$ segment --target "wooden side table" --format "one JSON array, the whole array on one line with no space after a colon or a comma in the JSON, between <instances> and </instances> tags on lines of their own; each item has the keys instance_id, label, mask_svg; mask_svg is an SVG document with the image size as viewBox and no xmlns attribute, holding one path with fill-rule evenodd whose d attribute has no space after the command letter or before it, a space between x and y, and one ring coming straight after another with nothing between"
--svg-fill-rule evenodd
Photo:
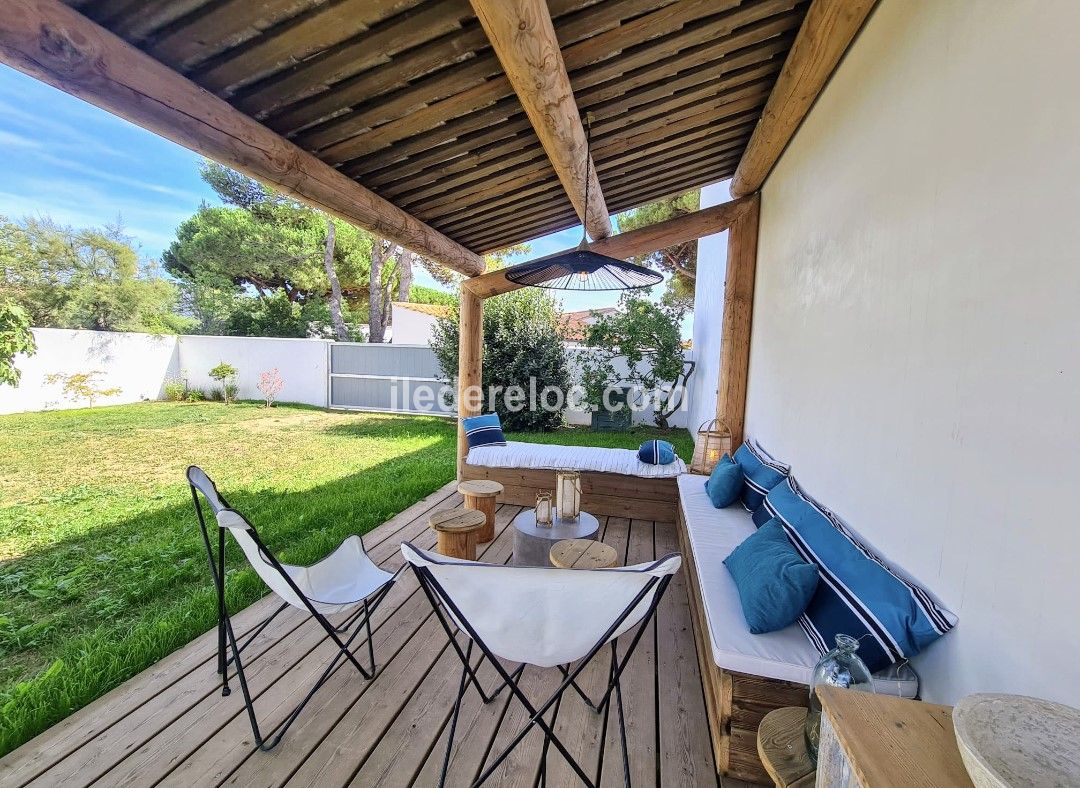
<instances>
[{"instance_id":1,"label":"wooden side table","mask_svg":"<svg viewBox=\"0 0 1080 788\"><path fill-rule=\"evenodd\" d=\"M477 557L477 537L486 522L484 513L476 510L459 509L437 511L429 515L429 524L437 533L437 551L445 556L475 561Z\"/></svg>"},{"instance_id":2,"label":"wooden side table","mask_svg":"<svg viewBox=\"0 0 1080 788\"><path fill-rule=\"evenodd\" d=\"M551 564L557 567L567 569L603 569L617 566L618 556L616 550L610 546L598 541L587 539L569 539L557 542L550 550L549 557Z\"/></svg>"},{"instance_id":3,"label":"wooden side table","mask_svg":"<svg viewBox=\"0 0 1080 788\"><path fill-rule=\"evenodd\" d=\"M803 707L786 707L771 711L763 719L758 728L757 749L763 765L777 788L809 788L815 785L815 766L807 751L804 732L807 709Z\"/></svg>"},{"instance_id":4,"label":"wooden side table","mask_svg":"<svg viewBox=\"0 0 1080 788\"><path fill-rule=\"evenodd\" d=\"M472 480L459 483L457 490L463 496L465 508L483 512L486 517L486 521L477 538L478 543L491 542L494 538L494 526L496 502L497 496L503 493L504 488L501 483L488 480Z\"/></svg>"}]
</instances>

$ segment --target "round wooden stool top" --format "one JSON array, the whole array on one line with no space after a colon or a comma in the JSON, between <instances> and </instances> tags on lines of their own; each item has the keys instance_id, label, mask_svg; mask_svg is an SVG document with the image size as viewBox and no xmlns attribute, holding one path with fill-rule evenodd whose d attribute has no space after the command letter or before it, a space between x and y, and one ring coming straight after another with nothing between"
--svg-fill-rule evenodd
<instances>
[{"instance_id":1,"label":"round wooden stool top","mask_svg":"<svg viewBox=\"0 0 1080 788\"><path fill-rule=\"evenodd\" d=\"M429 515L429 524L437 533L437 551L446 556L474 561L477 557L477 538L486 521L486 517L483 512L471 509L440 510Z\"/></svg>"},{"instance_id":2,"label":"round wooden stool top","mask_svg":"<svg viewBox=\"0 0 1080 788\"><path fill-rule=\"evenodd\" d=\"M477 537L477 541L483 543L493 541L495 534L495 523L496 497L503 492L503 485L498 482L487 480L471 480L461 482L458 486L458 492L464 497L464 508L478 510L485 515L485 522Z\"/></svg>"},{"instance_id":3,"label":"round wooden stool top","mask_svg":"<svg viewBox=\"0 0 1080 788\"><path fill-rule=\"evenodd\" d=\"M601 542L589 539L570 539L557 542L551 549L549 555L551 563L557 567L567 569L602 569L611 568L617 566L618 556L615 549Z\"/></svg>"},{"instance_id":4,"label":"round wooden stool top","mask_svg":"<svg viewBox=\"0 0 1080 788\"><path fill-rule=\"evenodd\" d=\"M485 519L484 513L476 510L466 509L454 509L437 511L429 515L429 525L438 532L457 533L475 531L484 525Z\"/></svg>"},{"instance_id":5,"label":"round wooden stool top","mask_svg":"<svg viewBox=\"0 0 1080 788\"><path fill-rule=\"evenodd\" d=\"M457 490L460 495L478 498L486 498L495 497L502 493L504 489L503 485L499 482L488 480L470 480L459 483Z\"/></svg>"},{"instance_id":6,"label":"round wooden stool top","mask_svg":"<svg viewBox=\"0 0 1080 788\"><path fill-rule=\"evenodd\" d=\"M807 709L803 707L786 707L770 711L759 725L757 743L758 752L765 769L779 788L805 788L814 785L816 769L807 752L804 731Z\"/></svg>"}]
</instances>

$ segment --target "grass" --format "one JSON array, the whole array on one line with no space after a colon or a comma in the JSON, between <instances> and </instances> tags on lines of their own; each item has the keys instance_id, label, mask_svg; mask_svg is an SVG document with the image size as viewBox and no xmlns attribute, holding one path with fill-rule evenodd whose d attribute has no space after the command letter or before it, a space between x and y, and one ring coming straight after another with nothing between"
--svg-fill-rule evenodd
<instances>
[{"instance_id":1,"label":"grass","mask_svg":"<svg viewBox=\"0 0 1080 788\"><path fill-rule=\"evenodd\" d=\"M283 560L303 564L321 558L349 534L366 532L454 478L455 430L453 423L439 418L327 412L300 406L279 406L269 410L252 403L212 404L143 403L138 405L0 416L0 756L214 626L215 604L183 470L193 462L207 469L232 504L249 516ZM569 428L552 434L510 434L512 439L633 448L657 431L644 429L609 434ZM267 592L236 550L229 557L230 608L238 611ZM684 430L665 435L688 460L693 442Z\"/></svg>"}]
</instances>

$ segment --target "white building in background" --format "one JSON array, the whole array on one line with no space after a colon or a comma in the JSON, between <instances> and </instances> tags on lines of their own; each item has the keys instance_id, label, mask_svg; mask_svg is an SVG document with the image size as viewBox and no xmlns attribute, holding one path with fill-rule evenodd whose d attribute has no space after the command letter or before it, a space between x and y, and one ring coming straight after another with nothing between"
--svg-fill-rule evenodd
<instances>
[{"instance_id":1,"label":"white building in background","mask_svg":"<svg viewBox=\"0 0 1080 788\"><path fill-rule=\"evenodd\" d=\"M414 345L429 345L436 322L439 318L449 316L452 311L449 306L437 304L426 304L406 302L393 302L391 314L392 327L391 336L391 344Z\"/></svg>"}]
</instances>

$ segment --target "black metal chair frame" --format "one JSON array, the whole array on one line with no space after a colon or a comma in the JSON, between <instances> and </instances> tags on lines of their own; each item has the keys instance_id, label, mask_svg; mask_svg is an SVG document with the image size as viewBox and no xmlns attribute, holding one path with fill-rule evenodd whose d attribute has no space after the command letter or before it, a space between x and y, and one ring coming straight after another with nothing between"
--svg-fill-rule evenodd
<instances>
[{"instance_id":1,"label":"black metal chair frame","mask_svg":"<svg viewBox=\"0 0 1080 788\"><path fill-rule=\"evenodd\" d=\"M440 777L440 788L445 785L456 728L463 698L470 684L474 685L485 704L491 703L507 686L531 717L506 746L472 783L473 788L482 785L512 752L534 726L542 730L545 736L541 759L540 785L546 785L546 764L549 747L554 746L586 787L597 788L602 774L602 760L594 783L552 730L564 692L572 688L595 713L604 713L606 723L610 700L614 695L618 712L625 786L631 785L622 692L620 678L657 609L671 579L671 575L651 579L633 599L585 656L573 668L569 665L557 666L564 679L548 699L535 706L519 687L518 682L527 664L523 663L509 673L476 632L432 574L429 568L411 565L463 666L462 673L449 730L447 745ZM607 687L599 701L593 702L577 683L578 677L637 606L654 588L656 592L620 660L615 640L611 640L611 662ZM500 685L491 693L485 692L476 674L486 658L501 677ZM455 626L447 619L446 611L462 625L470 641L464 651L455 636ZM475 667L470 664L474 642L483 654ZM555 710L550 723L542 716L554 706Z\"/></svg>"},{"instance_id":2,"label":"black metal chair frame","mask_svg":"<svg viewBox=\"0 0 1080 788\"><path fill-rule=\"evenodd\" d=\"M265 738L259 726L245 672L241 654L267 627L278 615L291 606L287 601L279 606L239 643L234 631L225 598L225 528L218 525L217 556L213 551L207 523L199 498L199 491L189 474L188 478L217 596L218 614L218 649L217 670L222 678L222 696L231 695L228 672L229 665L235 665L237 679L240 685L256 745L261 751L269 751L277 745L310 700L334 673L343 660L352 664L365 680L373 679L376 669L371 627L371 618L392 587L400 571L368 598L338 626L334 626L300 589L259 536L255 528L242 516L248 533L267 562L277 571L338 648L337 653L314 685L276 730L272 738ZM351 647L356 638L366 632L370 668L366 668L358 661ZM237 513L220 493L212 479L206 477L225 508ZM344 640L340 637L355 625L355 631ZM363 537L359 536L363 550Z\"/></svg>"}]
</instances>

